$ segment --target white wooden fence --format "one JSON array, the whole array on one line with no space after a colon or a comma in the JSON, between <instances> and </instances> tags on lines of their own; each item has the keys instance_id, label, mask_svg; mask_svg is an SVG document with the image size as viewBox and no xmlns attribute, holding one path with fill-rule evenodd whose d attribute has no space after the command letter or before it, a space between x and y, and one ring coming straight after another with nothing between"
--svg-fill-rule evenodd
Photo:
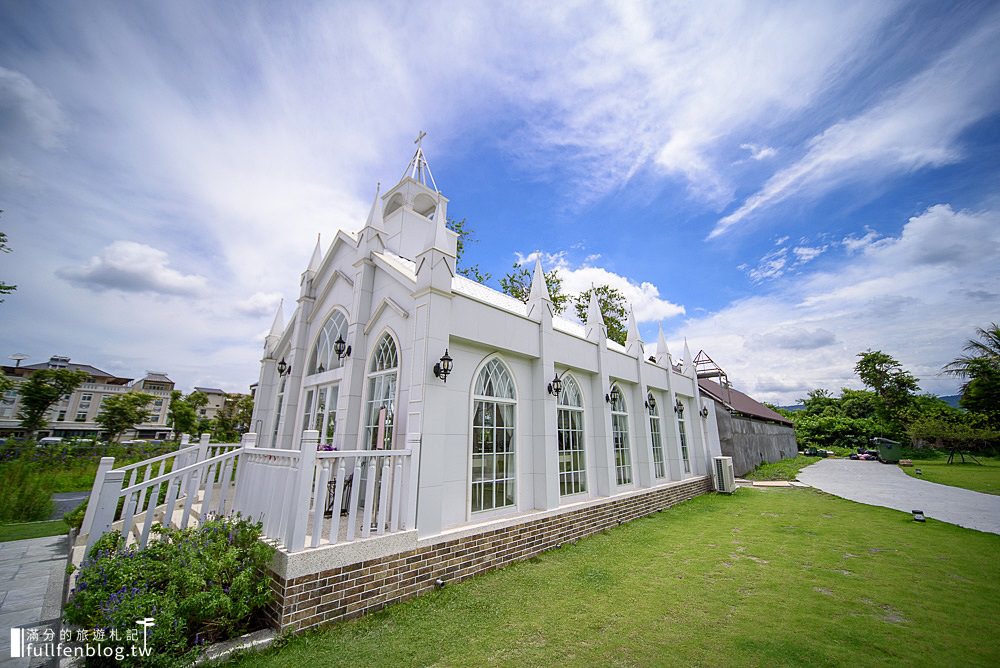
<instances>
[{"instance_id":1,"label":"white wooden fence","mask_svg":"<svg viewBox=\"0 0 1000 668\"><path fill-rule=\"evenodd\" d=\"M414 528L416 479L413 463L417 442L407 449L387 450L317 451L318 431L305 431L299 450L256 447L256 433L245 434L240 444L209 444L207 434L194 446L184 439L178 451L116 469L113 458L102 458L81 531L88 550L105 531L116 530L142 548L147 545L152 525L159 523L185 528L193 520L201 523L211 516L234 512L262 522L264 537L292 552L403 531Z\"/></svg>"}]
</instances>

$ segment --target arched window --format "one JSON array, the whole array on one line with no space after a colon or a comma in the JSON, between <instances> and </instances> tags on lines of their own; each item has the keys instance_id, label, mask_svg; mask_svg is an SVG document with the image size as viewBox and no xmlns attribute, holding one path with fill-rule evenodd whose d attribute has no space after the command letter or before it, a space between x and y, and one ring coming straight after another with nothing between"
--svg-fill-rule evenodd
<instances>
[{"instance_id":1,"label":"arched window","mask_svg":"<svg viewBox=\"0 0 1000 668\"><path fill-rule=\"evenodd\" d=\"M584 414L582 398L579 386L572 376L567 375L563 380L561 392L558 396L557 431L558 441L560 495L568 495L580 493L587 491L586 478L583 422Z\"/></svg>"},{"instance_id":2,"label":"arched window","mask_svg":"<svg viewBox=\"0 0 1000 668\"><path fill-rule=\"evenodd\" d=\"M691 472L685 422L685 414L686 402L679 397L676 400L678 426L682 460L685 474Z\"/></svg>"},{"instance_id":3,"label":"arched window","mask_svg":"<svg viewBox=\"0 0 1000 668\"><path fill-rule=\"evenodd\" d=\"M477 378L474 390L474 409L472 439L472 475L471 508L474 513L514 505L516 497L515 480L515 429L516 393L510 373L505 365L497 358L492 358L484 365Z\"/></svg>"},{"instance_id":4,"label":"arched window","mask_svg":"<svg viewBox=\"0 0 1000 668\"><path fill-rule=\"evenodd\" d=\"M394 422L394 404L396 392L398 365L397 350L394 339L386 332L380 339L374 350L369 368L368 379L368 400L366 406L365 441L364 448L375 449L391 448ZM378 433L381 411L385 410L383 443L378 443Z\"/></svg>"},{"instance_id":5,"label":"arched window","mask_svg":"<svg viewBox=\"0 0 1000 668\"><path fill-rule=\"evenodd\" d=\"M646 404L648 409L650 424L651 441L654 467L654 474L656 478L664 478L666 475L663 452L660 424L660 419L658 413L658 406L655 399L651 393L647 393L647 397Z\"/></svg>"},{"instance_id":6,"label":"arched window","mask_svg":"<svg viewBox=\"0 0 1000 668\"><path fill-rule=\"evenodd\" d=\"M347 319L339 310L335 310L322 327L314 350L308 372L311 375L342 366L342 361L337 355L334 349L337 339L346 340L347 334Z\"/></svg>"},{"instance_id":7,"label":"arched window","mask_svg":"<svg viewBox=\"0 0 1000 668\"><path fill-rule=\"evenodd\" d=\"M622 485L630 484L632 480L632 470L628 436L628 414L623 392L617 385L612 385L611 398L612 432L617 484Z\"/></svg>"},{"instance_id":8,"label":"arched window","mask_svg":"<svg viewBox=\"0 0 1000 668\"><path fill-rule=\"evenodd\" d=\"M275 448L279 447L277 442L279 429L282 413L283 403L286 381L287 376L280 376L279 384L277 392L272 435L272 440L270 447Z\"/></svg>"}]
</instances>

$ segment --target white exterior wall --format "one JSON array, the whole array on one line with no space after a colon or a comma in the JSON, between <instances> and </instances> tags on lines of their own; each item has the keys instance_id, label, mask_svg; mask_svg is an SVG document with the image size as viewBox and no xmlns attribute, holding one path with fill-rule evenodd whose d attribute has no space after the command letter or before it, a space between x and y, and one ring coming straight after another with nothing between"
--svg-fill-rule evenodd
<instances>
[{"instance_id":1,"label":"white exterior wall","mask_svg":"<svg viewBox=\"0 0 1000 668\"><path fill-rule=\"evenodd\" d=\"M354 236L340 232L320 260L315 258L303 276L298 308L283 331L273 331L266 345L255 413L264 447L298 448L306 390L320 383L339 383L335 445L340 450L362 449L368 371L373 350L384 332L390 331L399 348L393 448L420 444L417 527L420 536L436 535L444 530L708 474L710 456L720 452L713 411L704 419L699 413L702 403L693 370L682 373L646 360L640 344L631 342L629 350L605 339L599 327L587 328L553 318L547 296L534 295L527 305L454 275L456 234L439 228L447 203L442 197L433 221L414 212L410 205L415 198L438 198L434 191L407 177L378 201L380 207L400 192L407 204L383 219L375 209L366 227ZM499 356L510 371L517 390L515 442L516 506L479 513L471 513L471 441L474 387L479 369L491 356ZM572 373L583 394L587 493L560 498L558 482L557 399L546 391L555 373ZM315 376L303 377L321 330L334 308L347 314L348 332L345 341L353 350L342 366ZM622 389L627 406L633 483L616 485L610 409L605 397L615 382ZM667 477L655 479L648 413L644 404L648 390L657 401ZM271 443L277 386L276 362L282 358L291 366L277 443ZM674 402L684 401L691 472L683 472ZM432 368L446 348L455 362L446 383L433 376Z\"/></svg>"}]
</instances>

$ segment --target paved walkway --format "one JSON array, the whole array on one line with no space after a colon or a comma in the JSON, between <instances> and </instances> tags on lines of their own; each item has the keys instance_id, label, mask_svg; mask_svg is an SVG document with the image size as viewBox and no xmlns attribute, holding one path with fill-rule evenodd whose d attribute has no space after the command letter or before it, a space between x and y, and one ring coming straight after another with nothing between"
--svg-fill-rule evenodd
<instances>
[{"instance_id":1,"label":"paved walkway","mask_svg":"<svg viewBox=\"0 0 1000 668\"><path fill-rule=\"evenodd\" d=\"M49 627L58 639L62 606L62 597L67 559L67 536L62 536L49 537L6 542L0 542L0 666L38 666L55 665L51 660L47 663L41 659L11 659L11 627L37 628L41 631Z\"/></svg>"},{"instance_id":2,"label":"paved walkway","mask_svg":"<svg viewBox=\"0 0 1000 668\"><path fill-rule=\"evenodd\" d=\"M65 514L77 508L84 500L88 499L90 495L89 490L84 492L53 493L52 498L54 506L53 511L49 518L51 520L62 519Z\"/></svg>"},{"instance_id":3,"label":"paved walkway","mask_svg":"<svg viewBox=\"0 0 1000 668\"><path fill-rule=\"evenodd\" d=\"M896 509L909 513L914 509L922 510L927 517L969 528L1000 534L1000 496L981 493L956 487L937 484L909 476L896 466L869 461L858 461L846 459L825 459L802 469L797 480L821 490L853 501Z\"/></svg>"}]
</instances>

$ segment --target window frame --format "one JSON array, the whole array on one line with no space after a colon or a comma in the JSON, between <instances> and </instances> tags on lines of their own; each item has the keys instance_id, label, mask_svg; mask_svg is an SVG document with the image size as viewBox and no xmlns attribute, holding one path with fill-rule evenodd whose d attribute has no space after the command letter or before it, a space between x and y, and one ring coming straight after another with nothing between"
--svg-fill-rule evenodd
<instances>
[{"instance_id":1,"label":"window frame","mask_svg":"<svg viewBox=\"0 0 1000 668\"><path fill-rule=\"evenodd\" d=\"M611 389L612 452L616 476L616 483L618 487L634 485L634 476L629 438L628 407L624 393L618 383L613 383ZM614 393L616 387L618 391ZM618 399L614 399L617 394Z\"/></svg>"},{"instance_id":2,"label":"window frame","mask_svg":"<svg viewBox=\"0 0 1000 668\"><path fill-rule=\"evenodd\" d=\"M557 399L557 447L559 494L561 498L587 494L589 490L589 482L587 472L585 403L582 388L573 375L566 373L562 380L563 388ZM570 387L575 388L576 403L570 403ZM563 470L563 456L569 456L570 466ZM573 417L579 421L576 425L572 425ZM567 441L570 447L563 447Z\"/></svg>"},{"instance_id":3,"label":"window frame","mask_svg":"<svg viewBox=\"0 0 1000 668\"><path fill-rule=\"evenodd\" d=\"M493 514L508 514L519 509L518 452L519 435L518 430L518 399L520 395L513 371L508 363L498 355L489 355L478 367L472 377L472 385L470 389L470 410L467 518L479 518ZM480 380L487 370L498 365L505 373L512 397L485 394L479 392ZM509 412L509 417L500 429L509 434L504 450L498 456L497 449L497 432L501 411ZM484 446L478 455L475 450L477 430L491 429L491 452L487 453ZM503 483L503 498L510 501L501 505L496 504L498 481ZM503 467L505 474L502 478L497 477L497 461L500 456L504 458ZM479 404L483 405L484 424L476 425ZM483 472L478 480L473 479L478 456L481 460L480 468ZM487 457L492 457L491 477L487 478L485 474ZM486 424L486 408L492 409L492 425ZM493 504L486 506L485 501L488 484ZM476 508L476 484L480 487L480 507ZM512 488L508 494L508 486Z\"/></svg>"}]
</instances>

